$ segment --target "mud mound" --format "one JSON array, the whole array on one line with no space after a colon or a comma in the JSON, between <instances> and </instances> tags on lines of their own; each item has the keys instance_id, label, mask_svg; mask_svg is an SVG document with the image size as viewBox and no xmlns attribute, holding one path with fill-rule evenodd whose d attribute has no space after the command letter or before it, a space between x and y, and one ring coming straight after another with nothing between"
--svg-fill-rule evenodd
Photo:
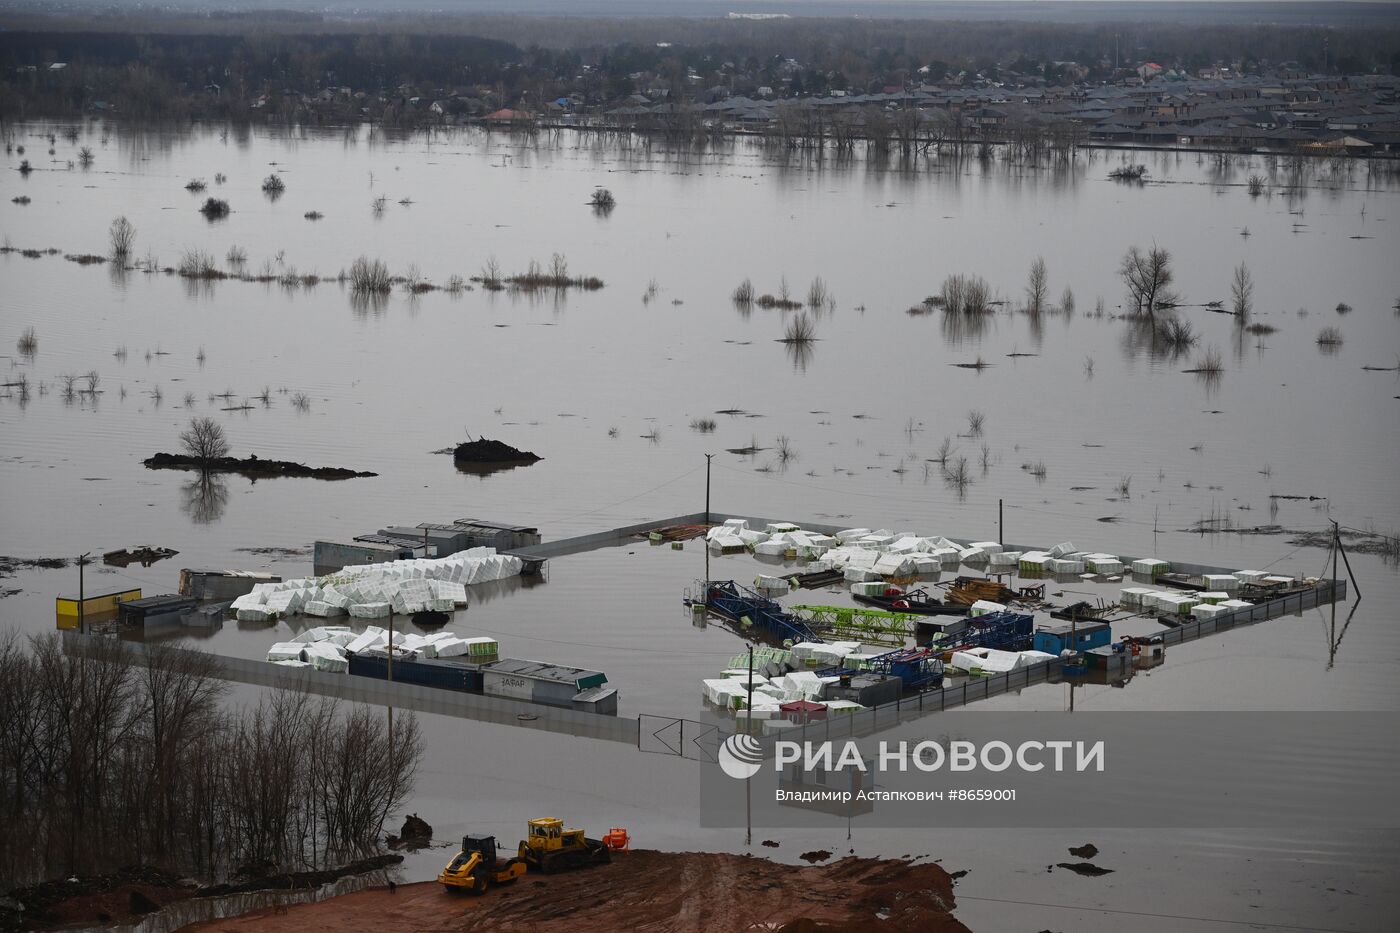
<instances>
[{"instance_id":1,"label":"mud mound","mask_svg":"<svg viewBox=\"0 0 1400 933\"><path fill-rule=\"evenodd\" d=\"M459 463L489 464L504 463L532 463L543 459L532 452L520 450L502 442L483 437L457 445L453 452L454 460Z\"/></svg>"},{"instance_id":2,"label":"mud mound","mask_svg":"<svg viewBox=\"0 0 1400 933\"><path fill-rule=\"evenodd\" d=\"M725 933L762 928L807 933L842 933L878 929L887 933L962 933L968 929L949 914L955 903L948 874L937 864L849 857L820 867L798 867L732 854L634 852L618 854L609 865L547 877L530 873L513 885L496 887L480 897L454 897L432 882L400 886L394 895L385 890L364 891L317 904L294 907L279 915L269 911L203 925L199 929L226 931L323 931L379 933L394 926L439 930L526 932L562 928L574 933L647 933L699 931Z\"/></svg>"}]
</instances>

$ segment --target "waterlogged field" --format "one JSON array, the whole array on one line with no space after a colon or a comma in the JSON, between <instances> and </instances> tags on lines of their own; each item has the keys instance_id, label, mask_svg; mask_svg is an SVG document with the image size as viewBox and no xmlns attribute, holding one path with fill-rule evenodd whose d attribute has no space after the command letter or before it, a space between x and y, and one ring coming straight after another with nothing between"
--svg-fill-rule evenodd
<instances>
[{"instance_id":1,"label":"waterlogged field","mask_svg":"<svg viewBox=\"0 0 1400 933\"><path fill-rule=\"evenodd\" d=\"M1282 619L1172 649L1167 665L1120 688L1081 687L1075 709L1397 709L1399 583L1388 540L1400 527L1393 466L1400 451L1399 184L1367 163L1273 163L1259 157L1097 152L1066 163L816 161L741 141L722 149L671 151L634 140L459 134L282 133L216 128L144 133L91 123L70 140L63 125L14 125L0 175L0 471L1 555L33 560L151 543L182 552L148 568L88 567L87 588L173 592L179 567L232 567L308 575L311 541L468 516L539 526L547 540L704 508L706 452L717 511L994 539L1002 500L1006 540L1313 575L1322 572L1331 520L1343 527L1363 602ZM1187 915L1284 928L1375 929L1398 905L1388 884L1400 855L1384 832L965 832L856 831L763 831L789 860L808 848L928 854L972 872L958 885L959 915L973 928L1181 929ZM699 684L744 648L730 632L692 627L679 598L707 569L700 548L653 548L641 542L552 560L544 582L507 581L481 590L451 628L500 638L504 652L606 670L627 711L699 716ZM741 833L694 829L699 771L693 764L518 730L422 716L430 748L414 806L445 839L484 826L505 838L543 807L589 828L624 821L651 846L742 850ZM354 480L214 478L143 468L197 415L223 424L234 454L375 472ZM1119 264L1129 248L1168 250L1189 340L1129 318ZM15 568L1 582L0 623L27 633L51 630L53 597L76 589L76 569ZM488 474L460 472L439 451L469 437L496 438L544 457L533 465ZM289 629L225 625L200 642L213 650L255 658ZM932 302L952 275L984 280L988 313L948 313ZM1089 840L1116 874L1094 879L1043 870ZM985 701L993 709L1064 710L1068 688L1053 685ZM109 255L109 225L121 215L136 231L125 263L74 260ZM1250 328L1226 312L1241 263L1252 279ZM770 568L746 556L713 560L710 575L745 580ZM358 258L382 262L388 289L352 287ZM1044 311L1025 314L1029 271L1044 258ZM1148 165L1143 185L1109 180L1124 161ZM427 878L443 859L431 851L409 861L410 874ZM540 284L546 276L600 279L601 288ZM579 763L566 781L550 766L562 753ZM198 210L212 196L230 205L213 221ZM589 204L599 186L616 197L610 212ZM731 300L746 279L757 301Z\"/></svg>"}]
</instances>

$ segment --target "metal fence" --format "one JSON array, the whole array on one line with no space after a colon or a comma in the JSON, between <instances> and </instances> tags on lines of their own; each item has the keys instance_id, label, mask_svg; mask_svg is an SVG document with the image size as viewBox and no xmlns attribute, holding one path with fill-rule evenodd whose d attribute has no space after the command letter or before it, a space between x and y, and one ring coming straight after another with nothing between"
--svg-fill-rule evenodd
<instances>
[{"instance_id":1,"label":"metal fence","mask_svg":"<svg viewBox=\"0 0 1400 933\"><path fill-rule=\"evenodd\" d=\"M711 762L716 761L719 747L728 734L715 724L674 717L640 714L637 720L637 747L639 751Z\"/></svg>"},{"instance_id":2,"label":"metal fence","mask_svg":"<svg viewBox=\"0 0 1400 933\"><path fill-rule=\"evenodd\" d=\"M225 680L270 688L294 690L352 701L469 719L536 730L631 744L637 743L637 720L438 688L304 668L287 668L261 660L238 658L163 645L158 650L211 657L218 663L218 676ZM81 653L85 647L96 644L102 637L66 631L63 636L65 652ZM122 642L132 662L141 665L155 647L139 642Z\"/></svg>"},{"instance_id":3,"label":"metal fence","mask_svg":"<svg viewBox=\"0 0 1400 933\"><path fill-rule=\"evenodd\" d=\"M969 680L959 685L932 690L847 715L837 715L789 729L763 738L764 747L770 751L777 740L818 741L871 735L908 721L1042 683L1058 681L1063 661L1055 658L1010 671ZM1309 590L1243 608L1206 620L1192 621L1159 633L1165 645L1179 644L1238 627L1276 618L1345 599L1347 591L1345 580L1323 580Z\"/></svg>"}]
</instances>

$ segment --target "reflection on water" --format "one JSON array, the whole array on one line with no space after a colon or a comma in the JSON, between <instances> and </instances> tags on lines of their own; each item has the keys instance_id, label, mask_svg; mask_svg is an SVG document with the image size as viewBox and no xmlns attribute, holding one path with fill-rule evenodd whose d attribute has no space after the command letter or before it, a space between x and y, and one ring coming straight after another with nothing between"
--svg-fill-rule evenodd
<instances>
[{"instance_id":1,"label":"reflection on water","mask_svg":"<svg viewBox=\"0 0 1400 933\"><path fill-rule=\"evenodd\" d=\"M181 491L183 498L182 508L194 524L200 525L215 523L221 519L227 506L229 493L227 483L222 477L214 474L201 473L198 477L182 484Z\"/></svg>"}]
</instances>

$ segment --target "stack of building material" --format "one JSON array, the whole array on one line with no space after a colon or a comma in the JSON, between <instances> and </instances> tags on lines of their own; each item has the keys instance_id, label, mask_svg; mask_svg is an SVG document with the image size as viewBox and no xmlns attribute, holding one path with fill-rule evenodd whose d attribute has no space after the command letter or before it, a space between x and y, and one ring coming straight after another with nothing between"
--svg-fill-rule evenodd
<instances>
[{"instance_id":1,"label":"stack of building material","mask_svg":"<svg viewBox=\"0 0 1400 933\"><path fill-rule=\"evenodd\" d=\"M1052 558L1048 563L1048 569L1051 573L1059 575L1075 575L1084 573L1086 568L1085 561L1064 557L1062 558Z\"/></svg>"},{"instance_id":2,"label":"stack of building material","mask_svg":"<svg viewBox=\"0 0 1400 933\"><path fill-rule=\"evenodd\" d=\"M1006 605L989 600L979 599L972 604L969 610L968 617L975 617L997 612L1003 612L1008 610Z\"/></svg>"},{"instance_id":3,"label":"stack of building material","mask_svg":"<svg viewBox=\"0 0 1400 933\"><path fill-rule=\"evenodd\" d=\"M1262 582L1267 575L1264 571L1244 570L1235 572L1233 575L1243 584L1256 584Z\"/></svg>"},{"instance_id":4,"label":"stack of building material","mask_svg":"<svg viewBox=\"0 0 1400 933\"><path fill-rule=\"evenodd\" d=\"M1137 575L1153 577L1170 571L1170 564L1164 560L1153 558L1133 560L1131 566L1132 572Z\"/></svg>"},{"instance_id":5,"label":"stack of building material","mask_svg":"<svg viewBox=\"0 0 1400 933\"><path fill-rule=\"evenodd\" d=\"M267 661L301 660L305 644L296 642L282 642L271 645L267 654Z\"/></svg>"},{"instance_id":6,"label":"stack of building material","mask_svg":"<svg viewBox=\"0 0 1400 933\"><path fill-rule=\"evenodd\" d=\"M305 645L302 656L317 670L338 673L345 673L348 669L348 664L344 655L343 650L328 641L319 641Z\"/></svg>"},{"instance_id":7,"label":"stack of building material","mask_svg":"<svg viewBox=\"0 0 1400 933\"><path fill-rule=\"evenodd\" d=\"M1207 590L1224 592L1228 594L1233 594L1238 592L1241 586L1241 580L1232 574L1207 574L1202 577Z\"/></svg>"},{"instance_id":8,"label":"stack of building material","mask_svg":"<svg viewBox=\"0 0 1400 933\"><path fill-rule=\"evenodd\" d=\"M1147 608L1144 604L1144 599L1156 592L1148 588L1142 587L1128 587L1120 590L1119 605L1125 608Z\"/></svg>"},{"instance_id":9,"label":"stack of building material","mask_svg":"<svg viewBox=\"0 0 1400 933\"><path fill-rule=\"evenodd\" d=\"M455 638L445 639L436 643L437 656L442 658L463 656L473 659L483 659L499 656L499 643L494 639L483 636L479 637Z\"/></svg>"},{"instance_id":10,"label":"stack of building material","mask_svg":"<svg viewBox=\"0 0 1400 933\"><path fill-rule=\"evenodd\" d=\"M1117 575L1124 572L1124 564L1115 555L1100 553L1091 553L1084 558L1087 569L1095 573L1107 575Z\"/></svg>"}]
</instances>

